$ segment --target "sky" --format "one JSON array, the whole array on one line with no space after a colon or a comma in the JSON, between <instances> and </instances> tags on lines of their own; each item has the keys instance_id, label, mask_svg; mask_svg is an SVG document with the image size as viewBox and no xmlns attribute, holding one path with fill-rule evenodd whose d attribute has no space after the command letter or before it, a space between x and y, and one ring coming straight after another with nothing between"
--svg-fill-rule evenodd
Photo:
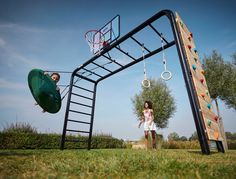
<instances>
[{"instance_id":1,"label":"sky","mask_svg":"<svg viewBox=\"0 0 236 179\"><path fill-rule=\"evenodd\" d=\"M34 105L35 102L28 87L27 76L31 69L37 68L45 70L55 70L72 71L92 57L88 46L84 38L85 32L91 29L98 29L119 13L121 20L121 37L158 12L164 9L168 9L178 12L185 23L194 35L194 39L201 60L205 55L210 55L213 50L217 50L227 62L231 60L231 56L236 50L236 25L235 21L236 13L236 2L231 0L225 1L168 1L138 0L134 1L112 0L108 1L82 0L63 0L43 0L39 1L23 0L0 0L0 131L14 122L29 123L41 133L61 133L63 128L66 100L63 100L62 108L57 114L43 113L41 108ZM134 114L131 98L141 90L141 82L143 78L143 64L139 63L103 81L98 85L93 133L105 133L124 140L139 140L143 135L143 130L138 128L137 118ZM172 47L166 51L168 69L173 73L172 79L166 82L176 102L177 110L169 121L168 127L164 129L158 129L157 133L163 134L165 138L172 132L176 132L181 136L190 137L195 130L195 126L177 54L176 48ZM236 132L236 112L226 107L223 102L219 103L225 131ZM159 79L163 68L160 55L156 57L146 61L147 74L154 79ZM69 84L70 74L61 74L60 84ZM165 25L159 27L164 31L170 31L163 20ZM136 53L141 53L138 49Z\"/></svg>"}]
</instances>

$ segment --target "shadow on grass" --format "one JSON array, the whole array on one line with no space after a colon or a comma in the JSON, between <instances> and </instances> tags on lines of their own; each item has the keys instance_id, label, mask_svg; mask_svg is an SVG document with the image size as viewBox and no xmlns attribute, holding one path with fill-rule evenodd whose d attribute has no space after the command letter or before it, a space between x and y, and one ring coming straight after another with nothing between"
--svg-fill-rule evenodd
<instances>
[{"instance_id":1,"label":"shadow on grass","mask_svg":"<svg viewBox=\"0 0 236 179\"><path fill-rule=\"evenodd\" d=\"M32 153L19 152L13 151L0 151L0 157L3 156L29 156L34 154Z\"/></svg>"},{"instance_id":2,"label":"shadow on grass","mask_svg":"<svg viewBox=\"0 0 236 179\"><path fill-rule=\"evenodd\" d=\"M201 150L188 150L187 152L195 154L206 155L204 154L203 154ZM210 155L211 155L222 153L215 150L211 151L210 150Z\"/></svg>"}]
</instances>

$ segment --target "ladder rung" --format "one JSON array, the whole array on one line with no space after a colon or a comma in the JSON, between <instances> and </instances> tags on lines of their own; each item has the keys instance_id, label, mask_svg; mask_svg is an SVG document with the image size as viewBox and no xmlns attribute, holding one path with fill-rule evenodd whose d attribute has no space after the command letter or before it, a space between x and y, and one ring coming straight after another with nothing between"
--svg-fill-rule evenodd
<instances>
[{"instance_id":1,"label":"ladder rung","mask_svg":"<svg viewBox=\"0 0 236 179\"><path fill-rule=\"evenodd\" d=\"M73 110L69 110L69 111L81 114L87 115L91 116L91 114L83 112Z\"/></svg>"},{"instance_id":2,"label":"ladder rung","mask_svg":"<svg viewBox=\"0 0 236 179\"><path fill-rule=\"evenodd\" d=\"M72 94L86 99L93 100L93 99L88 97L77 94L73 93L70 94Z\"/></svg>"},{"instance_id":3,"label":"ladder rung","mask_svg":"<svg viewBox=\"0 0 236 179\"><path fill-rule=\"evenodd\" d=\"M75 87L89 92L93 93L95 92L88 89L82 87L76 86L78 85L72 85Z\"/></svg>"},{"instance_id":4,"label":"ladder rung","mask_svg":"<svg viewBox=\"0 0 236 179\"><path fill-rule=\"evenodd\" d=\"M77 130L67 129L66 131L72 132L85 133L90 133L87 131L81 131Z\"/></svg>"},{"instance_id":5,"label":"ladder rung","mask_svg":"<svg viewBox=\"0 0 236 179\"><path fill-rule=\"evenodd\" d=\"M83 106L92 108L92 106L80 103L72 101L70 101L71 103Z\"/></svg>"},{"instance_id":6,"label":"ladder rung","mask_svg":"<svg viewBox=\"0 0 236 179\"><path fill-rule=\"evenodd\" d=\"M91 124L92 123L80 121L69 119L67 120L69 121L79 123L87 124Z\"/></svg>"}]
</instances>

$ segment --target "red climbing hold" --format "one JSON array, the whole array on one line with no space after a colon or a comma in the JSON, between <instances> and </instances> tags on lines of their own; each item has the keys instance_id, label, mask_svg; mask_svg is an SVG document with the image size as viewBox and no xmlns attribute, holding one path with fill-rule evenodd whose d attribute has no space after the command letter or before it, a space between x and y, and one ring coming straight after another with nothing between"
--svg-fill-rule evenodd
<instances>
[{"instance_id":1,"label":"red climbing hold","mask_svg":"<svg viewBox=\"0 0 236 179\"><path fill-rule=\"evenodd\" d=\"M214 119L216 121L218 121L218 116L215 116Z\"/></svg>"},{"instance_id":2,"label":"red climbing hold","mask_svg":"<svg viewBox=\"0 0 236 179\"><path fill-rule=\"evenodd\" d=\"M191 45L186 46L190 49L189 50L192 48Z\"/></svg>"},{"instance_id":3,"label":"red climbing hold","mask_svg":"<svg viewBox=\"0 0 236 179\"><path fill-rule=\"evenodd\" d=\"M203 83L204 81L204 79L200 79L200 82Z\"/></svg>"},{"instance_id":4,"label":"red climbing hold","mask_svg":"<svg viewBox=\"0 0 236 179\"><path fill-rule=\"evenodd\" d=\"M202 98L206 97L205 96L205 94L203 93L201 93Z\"/></svg>"}]
</instances>

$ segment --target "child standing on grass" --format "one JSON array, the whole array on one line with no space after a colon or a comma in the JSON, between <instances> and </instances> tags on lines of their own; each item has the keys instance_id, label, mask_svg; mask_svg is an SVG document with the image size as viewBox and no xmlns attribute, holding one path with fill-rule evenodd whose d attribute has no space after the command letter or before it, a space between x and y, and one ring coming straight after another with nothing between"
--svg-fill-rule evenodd
<instances>
[{"instance_id":1,"label":"child standing on grass","mask_svg":"<svg viewBox=\"0 0 236 179\"><path fill-rule=\"evenodd\" d=\"M148 138L149 134L148 136L149 131L151 132L152 140L152 148L155 149L156 149L156 126L154 122L154 116L153 112L152 105L151 101L145 101L144 104L144 111L143 109L141 120L138 127L140 128L141 124L144 123L144 132L145 138L146 150L148 147Z\"/></svg>"}]
</instances>

